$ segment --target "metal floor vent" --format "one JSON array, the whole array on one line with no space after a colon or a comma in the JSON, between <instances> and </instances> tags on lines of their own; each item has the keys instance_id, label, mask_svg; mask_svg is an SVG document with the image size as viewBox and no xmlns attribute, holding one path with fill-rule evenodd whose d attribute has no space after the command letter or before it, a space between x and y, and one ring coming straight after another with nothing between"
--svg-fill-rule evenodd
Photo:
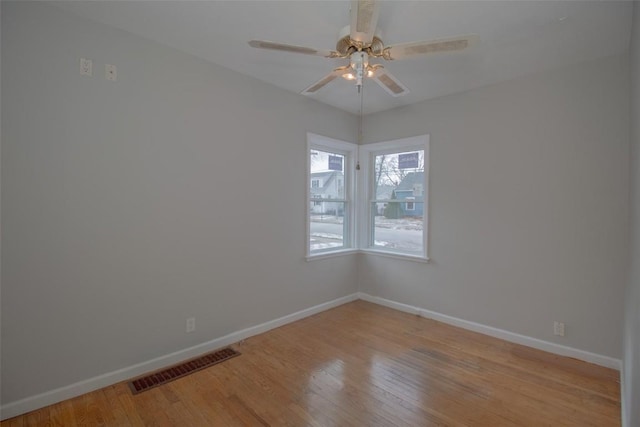
<instances>
[{"instance_id":1,"label":"metal floor vent","mask_svg":"<svg viewBox=\"0 0 640 427\"><path fill-rule=\"evenodd\" d=\"M160 371L129 381L128 384L131 390L132 394L137 394L150 389L164 384L192 373L206 368L234 357L241 354L231 348L226 348L199 357Z\"/></svg>"}]
</instances>

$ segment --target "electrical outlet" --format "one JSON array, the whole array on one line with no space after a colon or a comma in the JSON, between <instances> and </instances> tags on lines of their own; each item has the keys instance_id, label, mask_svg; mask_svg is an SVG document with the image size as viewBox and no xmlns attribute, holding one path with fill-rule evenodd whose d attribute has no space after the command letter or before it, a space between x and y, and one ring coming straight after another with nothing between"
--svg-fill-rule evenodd
<instances>
[{"instance_id":1,"label":"electrical outlet","mask_svg":"<svg viewBox=\"0 0 640 427\"><path fill-rule=\"evenodd\" d=\"M560 336L564 336L565 334L565 324L561 322L555 321L554 324L554 335Z\"/></svg>"},{"instance_id":2,"label":"electrical outlet","mask_svg":"<svg viewBox=\"0 0 640 427\"><path fill-rule=\"evenodd\" d=\"M191 317L186 319L186 332L189 333L195 331L196 326L195 325L195 317Z\"/></svg>"},{"instance_id":3,"label":"electrical outlet","mask_svg":"<svg viewBox=\"0 0 640 427\"><path fill-rule=\"evenodd\" d=\"M92 76L92 60L84 58L80 58L80 73L81 75Z\"/></svg>"},{"instance_id":4,"label":"electrical outlet","mask_svg":"<svg viewBox=\"0 0 640 427\"><path fill-rule=\"evenodd\" d=\"M110 81L116 81L117 79L117 70L115 65L106 64L105 67L105 78Z\"/></svg>"}]
</instances>

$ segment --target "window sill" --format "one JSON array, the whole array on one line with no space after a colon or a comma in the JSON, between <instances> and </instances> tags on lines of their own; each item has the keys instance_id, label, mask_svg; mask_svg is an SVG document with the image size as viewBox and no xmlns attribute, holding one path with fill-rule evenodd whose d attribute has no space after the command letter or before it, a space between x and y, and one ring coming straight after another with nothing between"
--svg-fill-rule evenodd
<instances>
[{"instance_id":1,"label":"window sill","mask_svg":"<svg viewBox=\"0 0 640 427\"><path fill-rule=\"evenodd\" d=\"M425 263L429 263L430 259L427 257L391 252L384 251L372 249L363 249L359 251L364 254L381 256L384 257L402 260L416 262Z\"/></svg>"},{"instance_id":2,"label":"window sill","mask_svg":"<svg viewBox=\"0 0 640 427\"><path fill-rule=\"evenodd\" d=\"M307 255L305 258L307 262L332 258L347 255L359 253L370 255L373 255L402 260L423 263L429 263L430 259L425 257L378 250L372 249L355 249L351 248L342 250L316 254L312 255Z\"/></svg>"},{"instance_id":3,"label":"window sill","mask_svg":"<svg viewBox=\"0 0 640 427\"><path fill-rule=\"evenodd\" d=\"M307 262L325 259L332 258L345 255L354 254L360 251L356 249L351 248L349 249L345 249L341 250L315 254L311 255L308 255L305 257Z\"/></svg>"}]
</instances>

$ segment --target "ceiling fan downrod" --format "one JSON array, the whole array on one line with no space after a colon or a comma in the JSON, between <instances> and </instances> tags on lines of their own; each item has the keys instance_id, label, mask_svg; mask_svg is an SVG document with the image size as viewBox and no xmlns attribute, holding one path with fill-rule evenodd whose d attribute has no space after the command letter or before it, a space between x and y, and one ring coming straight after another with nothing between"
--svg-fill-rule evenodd
<instances>
[{"instance_id":1,"label":"ceiling fan downrod","mask_svg":"<svg viewBox=\"0 0 640 427\"><path fill-rule=\"evenodd\" d=\"M362 87L365 70L367 70L369 65L368 58L368 54L363 51L359 51L351 54L350 61L350 66L354 71L354 75L356 82L358 93L360 93Z\"/></svg>"}]
</instances>

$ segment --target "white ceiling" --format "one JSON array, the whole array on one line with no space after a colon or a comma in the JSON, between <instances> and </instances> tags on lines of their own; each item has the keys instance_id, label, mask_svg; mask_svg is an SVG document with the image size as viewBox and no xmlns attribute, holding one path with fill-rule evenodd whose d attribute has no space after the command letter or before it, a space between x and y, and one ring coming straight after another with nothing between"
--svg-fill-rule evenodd
<instances>
[{"instance_id":1,"label":"white ceiling","mask_svg":"<svg viewBox=\"0 0 640 427\"><path fill-rule=\"evenodd\" d=\"M378 25L385 45L474 33L480 36L480 41L471 51L430 56L419 59L386 62L385 67L409 88L410 94L394 99L371 81L365 83L365 114L410 104L577 62L625 52L628 48L631 25L632 1L381 1ZM336 67L349 61L250 48L246 42L252 39L261 39L322 49L335 49L338 31L349 23L350 2L346 1L73 1L52 3L66 10L162 43L293 92L298 93ZM312 97L318 101L355 113L359 111L359 99L354 82L338 79Z\"/></svg>"}]
</instances>

